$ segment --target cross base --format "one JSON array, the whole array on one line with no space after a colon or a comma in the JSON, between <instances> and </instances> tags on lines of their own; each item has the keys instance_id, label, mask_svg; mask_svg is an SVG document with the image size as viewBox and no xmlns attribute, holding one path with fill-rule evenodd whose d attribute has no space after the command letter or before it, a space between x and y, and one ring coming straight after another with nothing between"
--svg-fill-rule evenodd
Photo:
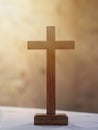
<instances>
[{"instance_id":1,"label":"cross base","mask_svg":"<svg viewBox=\"0 0 98 130\"><path fill-rule=\"evenodd\" d=\"M53 115L47 114L37 114L36 116L35 114L34 121L34 125L68 125L68 117L64 114L51 114Z\"/></svg>"}]
</instances>

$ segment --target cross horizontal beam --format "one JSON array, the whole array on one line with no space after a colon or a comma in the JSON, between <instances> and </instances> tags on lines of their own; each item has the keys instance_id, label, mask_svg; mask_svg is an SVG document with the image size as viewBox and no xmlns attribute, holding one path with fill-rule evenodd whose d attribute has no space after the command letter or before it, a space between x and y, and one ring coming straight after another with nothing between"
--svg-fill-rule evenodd
<instances>
[{"instance_id":1,"label":"cross horizontal beam","mask_svg":"<svg viewBox=\"0 0 98 130\"><path fill-rule=\"evenodd\" d=\"M28 47L29 51L31 49L47 49L48 44L46 44L46 41L28 41Z\"/></svg>"},{"instance_id":2,"label":"cross horizontal beam","mask_svg":"<svg viewBox=\"0 0 98 130\"><path fill-rule=\"evenodd\" d=\"M55 49L74 49L75 47L75 42L73 41L55 41Z\"/></svg>"},{"instance_id":3,"label":"cross horizontal beam","mask_svg":"<svg viewBox=\"0 0 98 130\"><path fill-rule=\"evenodd\" d=\"M75 42L73 41L55 41L54 44L54 48L57 49L74 49L75 47ZM49 45L48 43L47 45L47 41L28 41L28 47L29 51L31 49L48 49Z\"/></svg>"}]
</instances>

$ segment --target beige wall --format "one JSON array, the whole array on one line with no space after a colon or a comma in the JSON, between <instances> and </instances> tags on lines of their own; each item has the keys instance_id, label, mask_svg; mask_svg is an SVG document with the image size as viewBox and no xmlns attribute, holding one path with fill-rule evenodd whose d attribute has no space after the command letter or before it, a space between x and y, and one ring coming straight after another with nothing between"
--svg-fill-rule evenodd
<instances>
[{"instance_id":1,"label":"beige wall","mask_svg":"<svg viewBox=\"0 0 98 130\"><path fill-rule=\"evenodd\" d=\"M0 62L0 105L12 105L30 107L45 107L46 76L45 63L45 51L28 51L26 45L28 40L46 40L46 26L56 26L56 40L75 40L76 44L76 49L73 51L69 50L61 51L57 51L56 83L57 93L57 109L64 109L80 111L85 111L98 112L98 86L97 88L98 82L97 78L98 76L98 57L97 53L98 49L97 45L98 39L98 0L54 0L51 2L48 0L15 0L17 1L9 0L0 0Z\"/></svg>"}]
</instances>

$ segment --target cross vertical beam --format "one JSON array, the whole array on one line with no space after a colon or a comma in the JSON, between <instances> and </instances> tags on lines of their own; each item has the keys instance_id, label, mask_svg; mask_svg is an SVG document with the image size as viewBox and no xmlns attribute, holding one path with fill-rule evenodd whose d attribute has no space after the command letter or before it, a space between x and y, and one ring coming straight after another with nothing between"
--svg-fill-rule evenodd
<instances>
[{"instance_id":1,"label":"cross vertical beam","mask_svg":"<svg viewBox=\"0 0 98 130\"><path fill-rule=\"evenodd\" d=\"M55 50L53 46L55 39L55 28L53 27L47 27L47 42L49 42L48 44L49 46L47 50L47 60L46 58L47 62L47 114L55 114L55 108L56 110L55 105Z\"/></svg>"}]
</instances>

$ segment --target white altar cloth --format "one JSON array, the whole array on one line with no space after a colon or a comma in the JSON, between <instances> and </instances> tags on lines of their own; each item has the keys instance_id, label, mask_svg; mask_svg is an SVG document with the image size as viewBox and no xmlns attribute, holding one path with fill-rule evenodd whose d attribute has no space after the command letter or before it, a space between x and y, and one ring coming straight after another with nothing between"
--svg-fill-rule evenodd
<instances>
[{"instance_id":1,"label":"white altar cloth","mask_svg":"<svg viewBox=\"0 0 98 130\"><path fill-rule=\"evenodd\" d=\"M59 113L66 113L69 118L69 125L67 126L34 126L33 121L34 123L34 114L39 113L45 113L45 110L41 109L33 109L25 108L9 107L0 107L0 130L98 130L98 114L90 113L75 112L63 111L56 111Z\"/></svg>"}]
</instances>

